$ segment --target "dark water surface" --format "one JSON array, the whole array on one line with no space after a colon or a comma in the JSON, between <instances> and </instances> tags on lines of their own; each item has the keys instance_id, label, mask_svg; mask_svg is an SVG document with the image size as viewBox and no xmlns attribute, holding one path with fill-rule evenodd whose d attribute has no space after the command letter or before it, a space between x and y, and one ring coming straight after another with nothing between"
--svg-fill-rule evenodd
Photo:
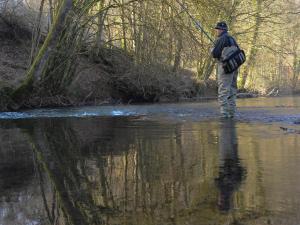
<instances>
[{"instance_id":1,"label":"dark water surface","mask_svg":"<svg viewBox=\"0 0 300 225\"><path fill-rule=\"evenodd\" d=\"M300 98L250 99L238 101L239 111L236 120L219 120L216 103L114 107L91 107L71 109L39 110L17 113L0 113L0 225L68 225L96 225L100 224L117 225L218 225L222 224L243 225L265 224L300 225L300 134L292 132L284 132L280 127L287 127L293 130L300 130Z\"/></svg>"}]
</instances>

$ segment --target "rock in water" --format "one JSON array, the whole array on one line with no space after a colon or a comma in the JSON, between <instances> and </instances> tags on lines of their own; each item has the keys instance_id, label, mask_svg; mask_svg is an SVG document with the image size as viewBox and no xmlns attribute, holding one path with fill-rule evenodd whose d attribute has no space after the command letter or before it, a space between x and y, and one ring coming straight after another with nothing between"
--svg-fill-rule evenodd
<instances>
[{"instance_id":1,"label":"rock in water","mask_svg":"<svg viewBox=\"0 0 300 225\"><path fill-rule=\"evenodd\" d=\"M300 134L300 130L293 129L284 127L281 127L279 128L287 133L293 133Z\"/></svg>"}]
</instances>

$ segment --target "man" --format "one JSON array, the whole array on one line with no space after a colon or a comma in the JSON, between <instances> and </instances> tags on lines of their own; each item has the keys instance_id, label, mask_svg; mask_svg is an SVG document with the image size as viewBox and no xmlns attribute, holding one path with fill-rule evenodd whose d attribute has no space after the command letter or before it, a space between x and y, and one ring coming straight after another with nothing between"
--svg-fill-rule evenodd
<instances>
[{"instance_id":1,"label":"man","mask_svg":"<svg viewBox=\"0 0 300 225\"><path fill-rule=\"evenodd\" d=\"M237 70L230 73L225 73L221 63L223 49L237 44L233 37L228 34L228 25L224 22L218 22L215 28L216 29L217 39L211 53L212 53L213 58L216 58L218 62L217 64L218 86L218 99L220 106L221 117L226 118L233 118L235 114L236 110L236 104L237 82L237 78L238 72Z\"/></svg>"}]
</instances>

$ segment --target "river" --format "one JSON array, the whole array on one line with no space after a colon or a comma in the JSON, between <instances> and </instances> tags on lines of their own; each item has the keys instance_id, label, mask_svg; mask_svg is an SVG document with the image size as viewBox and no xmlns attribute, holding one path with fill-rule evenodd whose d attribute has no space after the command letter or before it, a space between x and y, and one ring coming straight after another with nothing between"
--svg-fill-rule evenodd
<instances>
[{"instance_id":1,"label":"river","mask_svg":"<svg viewBox=\"0 0 300 225\"><path fill-rule=\"evenodd\" d=\"M286 97L282 98L238 99L238 114L234 120L218 119L218 107L216 102L169 104L89 107L62 109L44 109L20 112L0 112L0 225L96 225L100 224L115 225L218 225L222 224L243 225L265 224L282 225L300 225L300 136L297 132L300 128L300 97ZM289 128L287 132L279 127Z\"/></svg>"}]
</instances>

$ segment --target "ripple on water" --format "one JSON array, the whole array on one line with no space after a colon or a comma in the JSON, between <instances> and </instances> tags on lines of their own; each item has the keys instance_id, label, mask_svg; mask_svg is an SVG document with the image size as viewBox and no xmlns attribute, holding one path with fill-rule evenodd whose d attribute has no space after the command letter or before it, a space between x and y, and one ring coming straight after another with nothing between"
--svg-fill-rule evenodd
<instances>
[{"instance_id":1,"label":"ripple on water","mask_svg":"<svg viewBox=\"0 0 300 225\"><path fill-rule=\"evenodd\" d=\"M0 119L5 120L11 120L37 118L61 118L74 117L78 118L93 117L137 116L144 116L148 118L163 118L167 120L190 121L196 121L218 119L219 117L219 112L217 104L214 100L213 102L197 103L162 104L144 105L114 106L102 106L74 108L48 109L29 110L21 112L4 112L0 113ZM265 123L280 122L291 124L299 124L300 122L299 106L295 103L294 107L288 99L255 99L255 102L251 99L238 102L238 112L235 119L240 122L261 122ZM288 108L283 107L285 102L288 102ZM292 100L296 102L294 97ZM279 104L282 107L278 107Z\"/></svg>"}]
</instances>

